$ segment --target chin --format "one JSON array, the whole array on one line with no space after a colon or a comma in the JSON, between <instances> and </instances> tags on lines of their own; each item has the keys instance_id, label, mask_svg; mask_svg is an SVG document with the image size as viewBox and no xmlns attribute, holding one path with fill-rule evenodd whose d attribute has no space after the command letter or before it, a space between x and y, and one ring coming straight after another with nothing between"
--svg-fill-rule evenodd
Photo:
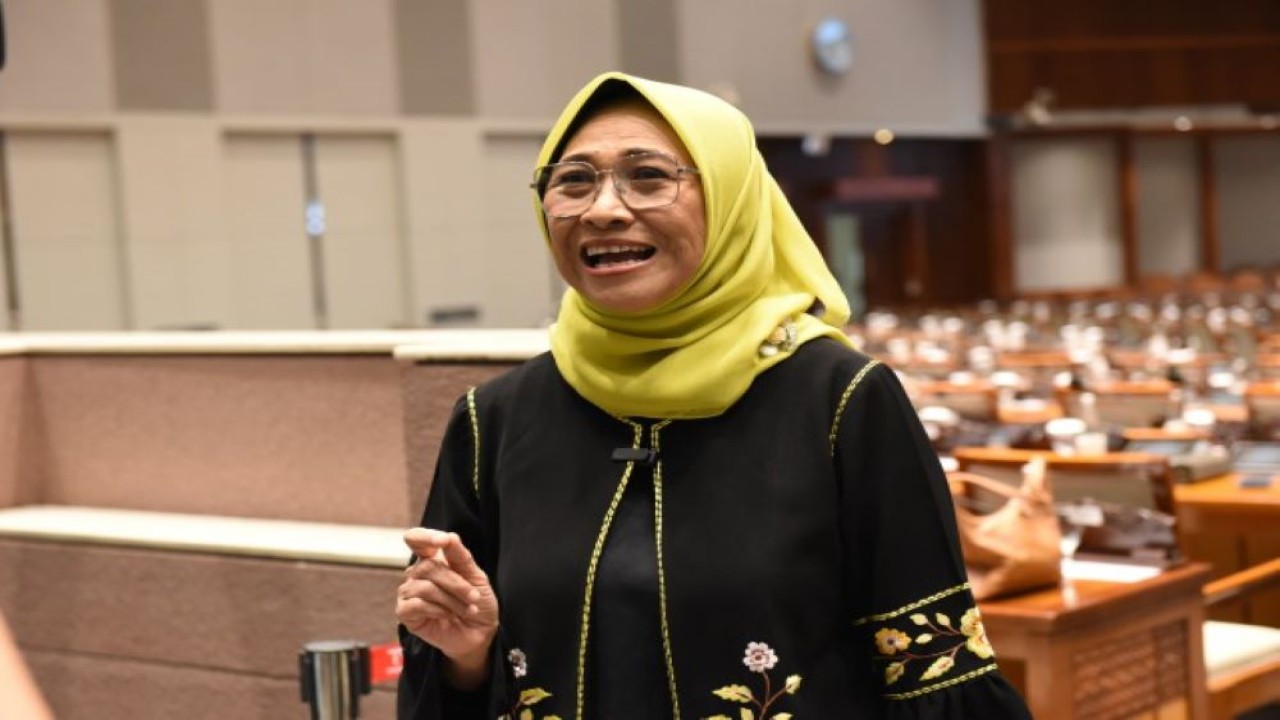
<instances>
[{"instance_id":1,"label":"chin","mask_svg":"<svg viewBox=\"0 0 1280 720\"><path fill-rule=\"evenodd\" d=\"M584 297L588 299L592 305L612 313L627 314L640 313L657 307L667 300L667 296L655 293L615 292L604 292L602 293L584 293Z\"/></svg>"}]
</instances>

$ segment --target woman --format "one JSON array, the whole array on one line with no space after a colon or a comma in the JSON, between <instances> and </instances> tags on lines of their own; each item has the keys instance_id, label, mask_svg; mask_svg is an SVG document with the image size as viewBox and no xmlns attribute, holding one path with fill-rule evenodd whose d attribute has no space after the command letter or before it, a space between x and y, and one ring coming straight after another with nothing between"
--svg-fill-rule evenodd
<instances>
[{"instance_id":1,"label":"woman","mask_svg":"<svg viewBox=\"0 0 1280 720\"><path fill-rule=\"evenodd\" d=\"M418 561L407 570L396 607L407 661L400 685L400 718L740 718L928 718L1027 718L1022 701L999 676L966 583L947 485L914 412L891 371L851 349L842 332L848 304L756 151L751 125L734 107L696 90L610 73L594 79L571 101L545 142L533 183L541 226L567 290L552 335L552 351L465 395L453 410L422 525L405 536Z\"/></svg>"},{"instance_id":2,"label":"woman","mask_svg":"<svg viewBox=\"0 0 1280 720\"><path fill-rule=\"evenodd\" d=\"M49 720L53 717L21 654L3 615L0 615L0 718L20 718L24 720Z\"/></svg>"}]
</instances>

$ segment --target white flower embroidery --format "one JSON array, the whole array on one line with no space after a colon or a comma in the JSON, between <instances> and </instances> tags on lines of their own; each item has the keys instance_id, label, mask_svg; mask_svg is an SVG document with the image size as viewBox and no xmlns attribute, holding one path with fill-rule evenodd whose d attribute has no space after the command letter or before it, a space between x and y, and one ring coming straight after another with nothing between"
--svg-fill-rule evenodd
<instances>
[{"instance_id":1,"label":"white flower embroidery","mask_svg":"<svg viewBox=\"0 0 1280 720\"><path fill-rule=\"evenodd\" d=\"M777 664L778 658L774 651L765 643L749 642L743 662L751 672L762 673L773 668Z\"/></svg>"},{"instance_id":2,"label":"white flower embroidery","mask_svg":"<svg viewBox=\"0 0 1280 720\"><path fill-rule=\"evenodd\" d=\"M761 642L749 642L743 662L749 672L760 674L763 693L758 697L747 685L731 684L714 689L711 693L723 700L740 704L738 716L742 720L793 720L793 714L789 712L776 712L770 715L770 708L781 701L785 701L784 696L797 694L803 679L799 674L788 675L781 687L775 687L769 672L779 661L778 656L768 644ZM706 720L732 720L728 715L719 714L706 718ZM751 709L753 704L759 711Z\"/></svg>"},{"instance_id":3,"label":"white flower embroidery","mask_svg":"<svg viewBox=\"0 0 1280 720\"><path fill-rule=\"evenodd\" d=\"M527 658L524 652L517 648L513 648L508 655L508 660L511 664L514 677L521 678L527 676Z\"/></svg>"}]
</instances>

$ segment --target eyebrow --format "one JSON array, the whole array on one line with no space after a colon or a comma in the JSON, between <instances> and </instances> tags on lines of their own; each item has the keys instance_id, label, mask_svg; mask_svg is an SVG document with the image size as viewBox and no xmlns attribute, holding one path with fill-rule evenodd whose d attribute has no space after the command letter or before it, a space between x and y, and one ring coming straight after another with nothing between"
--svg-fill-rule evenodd
<instances>
[{"instance_id":1,"label":"eyebrow","mask_svg":"<svg viewBox=\"0 0 1280 720\"><path fill-rule=\"evenodd\" d=\"M654 148L642 147L625 148L621 156L627 157L651 153L665 155L671 154ZM563 156L558 160L560 162L589 161L596 153L579 152Z\"/></svg>"}]
</instances>

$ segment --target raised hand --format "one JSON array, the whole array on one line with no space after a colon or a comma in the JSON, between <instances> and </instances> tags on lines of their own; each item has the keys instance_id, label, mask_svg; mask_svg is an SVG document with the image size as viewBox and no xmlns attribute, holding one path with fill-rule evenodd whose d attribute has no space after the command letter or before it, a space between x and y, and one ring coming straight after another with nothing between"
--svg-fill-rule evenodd
<instances>
[{"instance_id":1,"label":"raised hand","mask_svg":"<svg viewBox=\"0 0 1280 720\"><path fill-rule=\"evenodd\" d=\"M398 589L396 616L407 630L441 651L450 661L446 668L446 676L453 686L466 690L478 686L486 676L489 649L498 629L499 607L487 575L478 565L457 534L415 527L404 534L405 543L418 558L404 573L405 579Z\"/></svg>"}]
</instances>

